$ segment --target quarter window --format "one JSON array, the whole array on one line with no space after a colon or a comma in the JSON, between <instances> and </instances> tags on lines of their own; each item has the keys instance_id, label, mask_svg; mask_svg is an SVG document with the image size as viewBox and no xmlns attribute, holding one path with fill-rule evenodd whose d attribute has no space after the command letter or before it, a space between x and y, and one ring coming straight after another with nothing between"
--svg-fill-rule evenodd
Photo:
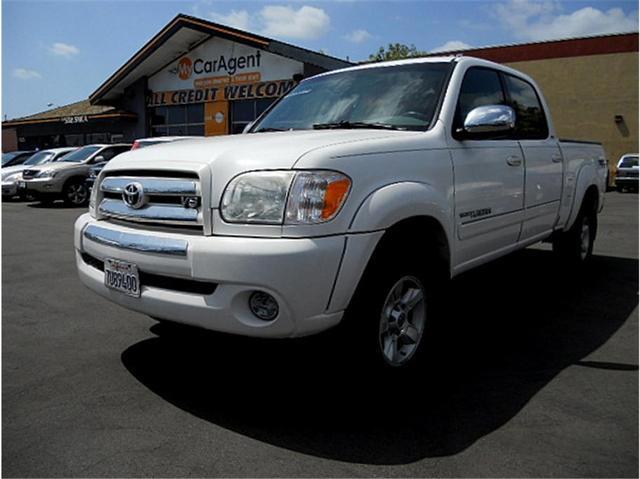
<instances>
[{"instance_id":1,"label":"quarter window","mask_svg":"<svg viewBox=\"0 0 640 479\"><path fill-rule=\"evenodd\" d=\"M504 75L505 82L509 98L509 102L516 113L516 134L518 139L545 139L548 135L548 128L543 108L536 92L532 85L525 81L510 75Z\"/></svg>"}]
</instances>

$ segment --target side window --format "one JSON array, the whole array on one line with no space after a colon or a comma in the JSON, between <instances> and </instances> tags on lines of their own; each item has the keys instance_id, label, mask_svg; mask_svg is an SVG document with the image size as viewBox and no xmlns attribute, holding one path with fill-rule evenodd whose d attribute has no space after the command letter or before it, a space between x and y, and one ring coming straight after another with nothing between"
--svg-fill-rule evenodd
<instances>
[{"instance_id":1,"label":"side window","mask_svg":"<svg viewBox=\"0 0 640 479\"><path fill-rule=\"evenodd\" d=\"M109 161L110 160L114 157L116 153L114 148L109 148L105 149L96 156L103 156L105 161Z\"/></svg>"},{"instance_id":2,"label":"side window","mask_svg":"<svg viewBox=\"0 0 640 479\"><path fill-rule=\"evenodd\" d=\"M525 81L510 75L504 75L505 82L509 98L509 102L516 112L516 134L518 139L545 139L548 135L548 126L543 108L536 92L532 85Z\"/></svg>"},{"instance_id":3,"label":"side window","mask_svg":"<svg viewBox=\"0 0 640 479\"><path fill-rule=\"evenodd\" d=\"M456 117L454 123L454 132L463 126L464 120L469 112L475 108L480 106L501 104L505 104L505 99L499 75L496 71L484 68L470 68L466 73L461 86L456 112Z\"/></svg>"}]
</instances>

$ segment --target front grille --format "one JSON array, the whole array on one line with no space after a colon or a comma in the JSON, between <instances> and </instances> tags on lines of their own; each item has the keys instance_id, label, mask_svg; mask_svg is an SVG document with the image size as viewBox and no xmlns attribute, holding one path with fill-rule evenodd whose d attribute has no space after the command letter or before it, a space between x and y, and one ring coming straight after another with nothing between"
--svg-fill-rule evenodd
<instances>
[{"instance_id":1,"label":"front grille","mask_svg":"<svg viewBox=\"0 0 640 479\"><path fill-rule=\"evenodd\" d=\"M193 173L137 170L114 172L105 177L100 184L97 202L100 216L130 223L139 223L168 226L204 229L204 221L202 195L199 178Z\"/></svg>"},{"instance_id":2,"label":"front grille","mask_svg":"<svg viewBox=\"0 0 640 479\"><path fill-rule=\"evenodd\" d=\"M205 295L210 295L214 293L217 287L217 283L212 283L167 276L144 272L139 270L139 276L142 287L148 286L163 289ZM104 271L104 262L86 253L82 253L81 257L86 264L102 272Z\"/></svg>"},{"instance_id":3,"label":"front grille","mask_svg":"<svg viewBox=\"0 0 640 479\"><path fill-rule=\"evenodd\" d=\"M27 170L23 170L22 175L23 179L30 179L35 177L39 172L39 170L35 170L25 169Z\"/></svg>"}]
</instances>

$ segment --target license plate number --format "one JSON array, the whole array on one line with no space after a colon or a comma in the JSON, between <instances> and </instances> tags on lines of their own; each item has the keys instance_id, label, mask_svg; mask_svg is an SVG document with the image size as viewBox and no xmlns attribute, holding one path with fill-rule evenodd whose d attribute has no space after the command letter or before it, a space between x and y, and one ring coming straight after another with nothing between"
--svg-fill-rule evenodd
<instances>
[{"instance_id":1,"label":"license plate number","mask_svg":"<svg viewBox=\"0 0 640 479\"><path fill-rule=\"evenodd\" d=\"M104 264L104 278L105 286L109 288L134 297L140 297L140 285L138 269L135 264L119 260L106 258Z\"/></svg>"}]
</instances>

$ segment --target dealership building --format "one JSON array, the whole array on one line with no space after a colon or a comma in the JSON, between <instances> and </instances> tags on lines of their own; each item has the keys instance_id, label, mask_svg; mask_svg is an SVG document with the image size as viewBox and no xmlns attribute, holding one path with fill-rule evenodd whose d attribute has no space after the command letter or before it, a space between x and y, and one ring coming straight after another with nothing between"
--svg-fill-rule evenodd
<instances>
[{"instance_id":1,"label":"dealership building","mask_svg":"<svg viewBox=\"0 0 640 479\"><path fill-rule=\"evenodd\" d=\"M178 15L90 95L89 99L33 115L3 122L3 151L60 146L72 146L100 142L132 141L140 137L175 135L218 135L239 133L275 100L283 95L302 78L352 65L346 61L264 37L185 15Z\"/></svg>"},{"instance_id":2,"label":"dealership building","mask_svg":"<svg viewBox=\"0 0 640 479\"><path fill-rule=\"evenodd\" d=\"M88 99L40 113L2 122L3 151L23 149L129 141L142 137L172 135L219 135L239 133L274 101L294 86L300 79L330 70L350 66L350 62L257 35L186 15L178 15L92 93ZM612 167L623 153L638 152L638 32L630 33L446 52L438 55L460 54L479 57L508 65L532 76L542 88L552 112L555 125L560 137L602 141Z\"/></svg>"}]
</instances>

